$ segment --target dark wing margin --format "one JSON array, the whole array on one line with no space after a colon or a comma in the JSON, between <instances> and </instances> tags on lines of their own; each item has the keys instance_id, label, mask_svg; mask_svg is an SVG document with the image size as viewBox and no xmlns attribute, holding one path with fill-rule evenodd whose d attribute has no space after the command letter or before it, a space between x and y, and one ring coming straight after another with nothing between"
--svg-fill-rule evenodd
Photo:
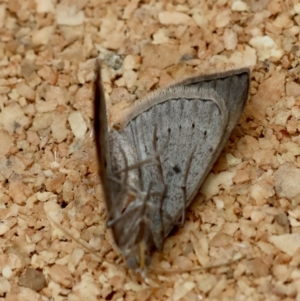
<instances>
[{"instance_id":1,"label":"dark wing margin","mask_svg":"<svg viewBox=\"0 0 300 301\"><path fill-rule=\"evenodd\" d=\"M106 207L109 215L111 212L111 206L109 188L109 183L108 176L110 173L109 156L109 150L108 131L106 110L106 106L104 92L102 84L101 73L101 66L98 60L96 60L95 69L94 93L94 133L95 137L96 151L98 162L98 171L100 178L104 195Z\"/></svg>"},{"instance_id":2,"label":"dark wing margin","mask_svg":"<svg viewBox=\"0 0 300 301\"><path fill-rule=\"evenodd\" d=\"M216 92L223 96L225 100L225 104L228 110L229 114L229 122L226 131L230 134L238 122L241 115L244 110L248 97L249 88L250 84L250 70L247 68L241 68L233 71L229 71L228 77L222 80L216 81Z\"/></svg>"},{"instance_id":3,"label":"dark wing margin","mask_svg":"<svg viewBox=\"0 0 300 301\"><path fill-rule=\"evenodd\" d=\"M223 136L223 141L219 147L223 149L233 130L236 126L245 107L248 97L250 82L250 69L246 68L243 68L226 72L227 77L224 78L223 76L214 82L216 92L223 97L228 111L229 118L224 137Z\"/></svg>"}]
</instances>

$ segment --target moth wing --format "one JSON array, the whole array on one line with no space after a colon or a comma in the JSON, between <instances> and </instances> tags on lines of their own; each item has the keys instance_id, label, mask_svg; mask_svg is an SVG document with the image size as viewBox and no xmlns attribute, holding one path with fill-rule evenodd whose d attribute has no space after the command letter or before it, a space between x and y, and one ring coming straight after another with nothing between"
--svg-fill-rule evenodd
<instances>
[{"instance_id":1,"label":"moth wing","mask_svg":"<svg viewBox=\"0 0 300 301\"><path fill-rule=\"evenodd\" d=\"M236 71L199 77L195 77L177 84L159 93L155 93L147 99L147 103L132 119L128 121L122 133L136 149L140 161L159 154L158 159L155 164L142 166L139 171L143 191L147 191L150 184L152 188L150 216L154 243L158 249L162 248L163 240L177 222L185 209L190 203L199 189L228 139L242 112L246 102L249 88L249 69L241 69Z\"/></svg>"},{"instance_id":2,"label":"moth wing","mask_svg":"<svg viewBox=\"0 0 300 301\"><path fill-rule=\"evenodd\" d=\"M102 88L101 73L101 66L97 60L95 69L96 77L94 84L94 127L96 150L98 161L99 166L98 170L100 178L102 184L102 188L104 195L104 199L106 207L108 214L108 220L115 215L115 210L114 198L111 192L112 190L112 182L110 179L112 172L113 167L111 162L110 149L109 145L110 141L108 130L106 105L103 87Z\"/></svg>"},{"instance_id":3,"label":"moth wing","mask_svg":"<svg viewBox=\"0 0 300 301\"><path fill-rule=\"evenodd\" d=\"M95 69L96 77L94 83L94 130L96 149L99 166L99 175L102 183L103 189L104 194L106 202L107 210L110 210L110 206L108 189L107 182L107 174L109 171L109 164L107 167L107 161L109 161L107 149L108 141L108 133L107 124L106 107L105 98L101 80L101 68L99 63L97 61Z\"/></svg>"}]
</instances>

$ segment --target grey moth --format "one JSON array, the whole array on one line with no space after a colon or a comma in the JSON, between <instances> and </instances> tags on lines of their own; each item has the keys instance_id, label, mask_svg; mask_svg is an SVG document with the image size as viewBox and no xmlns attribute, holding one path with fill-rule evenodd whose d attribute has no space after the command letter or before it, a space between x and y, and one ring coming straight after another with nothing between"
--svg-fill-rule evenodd
<instances>
[{"instance_id":1,"label":"grey moth","mask_svg":"<svg viewBox=\"0 0 300 301\"><path fill-rule=\"evenodd\" d=\"M165 239L174 226L184 222L186 208L192 201L221 152L238 121L246 103L248 95L250 70L245 68L207 75L194 76L165 88L152 92L143 99L135 103L133 107L120 123L118 128L108 128L105 99L101 81L101 70L97 62L94 86L94 125L96 146L99 163L99 173L102 184L107 212L107 227L111 229L114 241L130 268L138 272L145 271L150 262L150 252L154 248L161 252Z\"/></svg>"}]
</instances>

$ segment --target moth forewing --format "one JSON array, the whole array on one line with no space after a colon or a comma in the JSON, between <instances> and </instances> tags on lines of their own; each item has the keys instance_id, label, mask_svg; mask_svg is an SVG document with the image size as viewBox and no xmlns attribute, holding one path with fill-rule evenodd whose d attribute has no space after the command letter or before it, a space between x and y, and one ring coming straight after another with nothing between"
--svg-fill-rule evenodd
<instances>
[{"instance_id":1,"label":"moth forewing","mask_svg":"<svg viewBox=\"0 0 300 301\"><path fill-rule=\"evenodd\" d=\"M125 258L129 267L138 270L144 269L148 265L149 253L153 245L160 251L167 235L176 224L184 221L186 207L190 204L222 150L238 120L244 108L247 98L249 86L249 69L244 68L222 73L192 77L170 86L151 93L132 107L124 116L120 123L119 130L111 129L107 130L105 101L101 83L100 71L98 69L95 87L95 127L97 152L100 164L100 176L104 189L109 219L115 242Z\"/></svg>"},{"instance_id":2,"label":"moth forewing","mask_svg":"<svg viewBox=\"0 0 300 301\"><path fill-rule=\"evenodd\" d=\"M104 200L106 205L108 216L112 213L113 209L110 197L110 184L108 180L108 176L111 172L111 165L109 164L110 160L110 155L108 147L108 131L106 111L106 106L104 93L102 85L101 76L101 70L100 65L97 60L95 69L96 77L94 83L94 125L95 139L96 149L99 166L98 172L102 183L102 189L104 193Z\"/></svg>"}]
</instances>

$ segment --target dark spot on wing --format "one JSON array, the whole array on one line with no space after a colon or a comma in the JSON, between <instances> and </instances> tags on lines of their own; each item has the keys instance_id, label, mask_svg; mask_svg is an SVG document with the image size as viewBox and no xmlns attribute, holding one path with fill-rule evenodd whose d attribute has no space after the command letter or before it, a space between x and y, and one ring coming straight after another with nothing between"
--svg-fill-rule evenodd
<instances>
[{"instance_id":1,"label":"dark spot on wing","mask_svg":"<svg viewBox=\"0 0 300 301\"><path fill-rule=\"evenodd\" d=\"M209 153L210 151L212 153L214 149L212 148L214 147L210 147L209 149Z\"/></svg>"},{"instance_id":2,"label":"dark spot on wing","mask_svg":"<svg viewBox=\"0 0 300 301\"><path fill-rule=\"evenodd\" d=\"M204 137L206 137L207 133L206 129L204 132Z\"/></svg>"},{"instance_id":3,"label":"dark spot on wing","mask_svg":"<svg viewBox=\"0 0 300 301\"><path fill-rule=\"evenodd\" d=\"M195 128L195 124L193 122L192 124L192 128Z\"/></svg>"},{"instance_id":4,"label":"dark spot on wing","mask_svg":"<svg viewBox=\"0 0 300 301\"><path fill-rule=\"evenodd\" d=\"M173 171L177 174L181 172L181 170L179 166L177 165L176 164L173 168Z\"/></svg>"}]
</instances>

